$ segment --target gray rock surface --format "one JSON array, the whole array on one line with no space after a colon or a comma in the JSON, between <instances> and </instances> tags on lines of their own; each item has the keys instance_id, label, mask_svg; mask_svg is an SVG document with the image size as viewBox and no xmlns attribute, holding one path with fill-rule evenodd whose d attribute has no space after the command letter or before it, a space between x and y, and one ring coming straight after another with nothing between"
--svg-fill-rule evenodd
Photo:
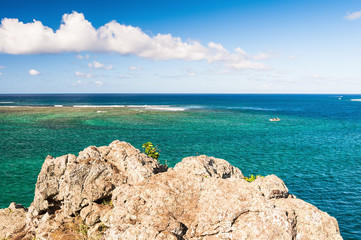
<instances>
[{"instance_id":1,"label":"gray rock surface","mask_svg":"<svg viewBox=\"0 0 361 240\"><path fill-rule=\"evenodd\" d=\"M241 170L232 166L225 160L205 156L189 157L184 159L173 168L169 169L143 154L128 143L115 141L108 146L98 147L91 146L79 153L78 157L71 154L56 158L48 156L45 161L38 177L34 200L29 209L17 208L12 204L12 212L6 209L0 210L0 220L7 219L5 224L0 225L0 237L20 237L19 239L92 239L172 239L176 240L185 239L300 239L341 239L337 221L326 213L290 194L283 181L274 175L258 178L250 183L244 180ZM16 221L19 225L6 226Z\"/></svg>"}]
</instances>

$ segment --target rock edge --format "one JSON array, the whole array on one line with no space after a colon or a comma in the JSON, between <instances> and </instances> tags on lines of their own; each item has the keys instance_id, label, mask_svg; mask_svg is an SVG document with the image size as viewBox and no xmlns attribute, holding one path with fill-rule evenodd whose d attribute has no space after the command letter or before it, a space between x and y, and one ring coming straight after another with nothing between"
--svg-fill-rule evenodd
<instances>
[{"instance_id":1,"label":"rock edge","mask_svg":"<svg viewBox=\"0 0 361 240\"><path fill-rule=\"evenodd\" d=\"M321 211L314 206L290 194L283 181L274 175L258 178L250 183L244 180L241 170L231 165L225 160L206 156L186 157L173 168L168 168L142 153L128 143L116 140L108 146L99 147L91 146L80 152L78 156L70 154L55 158L48 156L44 162L36 184L34 200L29 208L13 203L7 209L0 209L0 239L163 239L203 239L207 240L221 239L342 239L336 219Z\"/></svg>"}]
</instances>

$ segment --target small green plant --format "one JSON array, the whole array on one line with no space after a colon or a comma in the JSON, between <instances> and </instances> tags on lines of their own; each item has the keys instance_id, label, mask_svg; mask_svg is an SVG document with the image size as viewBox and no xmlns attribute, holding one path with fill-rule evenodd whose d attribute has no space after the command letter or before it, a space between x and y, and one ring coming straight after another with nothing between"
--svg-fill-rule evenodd
<instances>
[{"instance_id":1,"label":"small green plant","mask_svg":"<svg viewBox=\"0 0 361 240\"><path fill-rule=\"evenodd\" d=\"M158 159L160 155L160 150L156 148L158 147L156 146L154 146L153 143L149 142L142 144L142 148L144 149L145 154L149 156L150 157L151 157L156 160L158 160Z\"/></svg>"},{"instance_id":2,"label":"small green plant","mask_svg":"<svg viewBox=\"0 0 361 240\"><path fill-rule=\"evenodd\" d=\"M103 199L101 203L101 205L113 207L111 208L115 207L114 206L111 199L110 200L104 199Z\"/></svg>"},{"instance_id":3,"label":"small green plant","mask_svg":"<svg viewBox=\"0 0 361 240\"><path fill-rule=\"evenodd\" d=\"M244 177L244 181L245 180L248 182L252 182L258 178L260 177L263 178L263 176L259 175L256 176L252 175L249 177Z\"/></svg>"},{"instance_id":4,"label":"small green plant","mask_svg":"<svg viewBox=\"0 0 361 240\"><path fill-rule=\"evenodd\" d=\"M86 237L89 229L89 226L88 226L84 224L80 224L79 226L78 233L82 235L84 237Z\"/></svg>"}]
</instances>

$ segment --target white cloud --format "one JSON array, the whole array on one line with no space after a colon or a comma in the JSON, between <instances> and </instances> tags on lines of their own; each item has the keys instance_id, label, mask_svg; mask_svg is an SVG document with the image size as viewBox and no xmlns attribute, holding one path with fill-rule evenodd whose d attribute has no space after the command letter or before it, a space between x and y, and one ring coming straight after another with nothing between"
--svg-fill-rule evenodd
<instances>
[{"instance_id":1,"label":"white cloud","mask_svg":"<svg viewBox=\"0 0 361 240\"><path fill-rule=\"evenodd\" d=\"M88 82L86 81L79 80L71 84L74 86L84 86L88 84Z\"/></svg>"},{"instance_id":2,"label":"white cloud","mask_svg":"<svg viewBox=\"0 0 361 240\"><path fill-rule=\"evenodd\" d=\"M85 59L89 59L90 57L90 55L89 54L83 55L79 54L78 53L77 58L81 60Z\"/></svg>"},{"instance_id":3,"label":"white cloud","mask_svg":"<svg viewBox=\"0 0 361 240\"><path fill-rule=\"evenodd\" d=\"M105 65L99 62L95 61L92 61L94 62L88 64L89 67L91 68L100 69L104 69L109 70L113 68L113 66L111 65Z\"/></svg>"},{"instance_id":4,"label":"white cloud","mask_svg":"<svg viewBox=\"0 0 361 240\"><path fill-rule=\"evenodd\" d=\"M129 68L131 71L135 71L140 70L143 68L140 66L129 66Z\"/></svg>"},{"instance_id":5,"label":"white cloud","mask_svg":"<svg viewBox=\"0 0 361 240\"><path fill-rule=\"evenodd\" d=\"M76 76L84 78L91 78L92 76L93 75L89 73L85 73L77 71L75 73Z\"/></svg>"},{"instance_id":6,"label":"white cloud","mask_svg":"<svg viewBox=\"0 0 361 240\"><path fill-rule=\"evenodd\" d=\"M296 57L295 55L291 55L290 57L289 55L289 60L293 60L297 58Z\"/></svg>"},{"instance_id":7,"label":"white cloud","mask_svg":"<svg viewBox=\"0 0 361 240\"><path fill-rule=\"evenodd\" d=\"M103 86L103 82L101 81L95 81L94 84L99 87Z\"/></svg>"},{"instance_id":8,"label":"white cloud","mask_svg":"<svg viewBox=\"0 0 361 240\"><path fill-rule=\"evenodd\" d=\"M103 82L101 81L96 81L92 82L80 80L76 80L78 81L72 83L71 85L76 86L92 87L97 86L95 87L99 87L103 86Z\"/></svg>"},{"instance_id":9,"label":"white cloud","mask_svg":"<svg viewBox=\"0 0 361 240\"><path fill-rule=\"evenodd\" d=\"M34 69L32 69L28 71L28 74L34 76L40 75L40 72Z\"/></svg>"},{"instance_id":10,"label":"white cloud","mask_svg":"<svg viewBox=\"0 0 361 240\"><path fill-rule=\"evenodd\" d=\"M232 68L239 69L267 69L268 67L262 63L254 62L254 58L250 56L242 49L238 48L231 52L225 49L222 45L211 42L206 46L197 41L183 41L178 37L174 37L170 34L158 34L154 36L150 36L139 28L125 25L112 21L96 29L84 17L82 13L73 12L72 14L63 14L62 23L57 31L43 25L42 22L34 20L32 23L25 23L21 22L17 19L12 19L6 18L2 19L0 27L0 53L15 54L33 54L71 52L80 52L84 51L93 52L115 52L124 55L132 54L137 56L154 60L167 60L176 59L190 61L205 60L209 62L221 62Z\"/></svg>"},{"instance_id":11,"label":"white cloud","mask_svg":"<svg viewBox=\"0 0 361 240\"><path fill-rule=\"evenodd\" d=\"M275 55L273 51L268 52L270 53L259 53L252 58L255 60L266 60L271 58L275 56L273 55Z\"/></svg>"},{"instance_id":12,"label":"white cloud","mask_svg":"<svg viewBox=\"0 0 361 240\"><path fill-rule=\"evenodd\" d=\"M227 66L234 69L249 69L266 70L270 68L266 65L262 63L252 61L252 56L251 56L244 51L244 50L240 48L236 48L233 53L229 53L229 51L224 48L221 44L217 44L211 41L208 45L208 49L209 49L207 57L208 62L222 62Z\"/></svg>"},{"instance_id":13,"label":"white cloud","mask_svg":"<svg viewBox=\"0 0 361 240\"><path fill-rule=\"evenodd\" d=\"M281 75L278 73L273 73L272 76L274 78L279 78Z\"/></svg>"},{"instance_id":14,"label":"white cloud","mask_svg":"<svg viewBox=\"0 0 361 240\"><path fill-rule=\"evenodd\" d=\"M1 65L0 64L0 69L5 69L5 66Z\"/></svg>"},{"instance_id":15,"label":"white cloud","mask_svg":"<svg viewBox=\"0 0 361 240\"><path fill-rule=\"evenodd\" d=\"M188 75L189 76L193 77L196 76L196 73L192 72L189 72Z\"/></svg>"},{"instance_id":16,"label":"white cloud","mask_svg":"<svg viewBox=\"0 0 361 240\"><path fill-rule=\"evenodd\" d=\"M361 11L359 11L350 13L348 12L346 16L344 18L348 20L355 20L361 18Z\"/></svg>"},{"instance_id":17,"label":"white cloud","mask_svg":"<svg viewBox=\"0 0 361 240\"><path fill-rule=\"evenodd\" d=\"M312 76L311 74L311 78L314 80L319 81L332 81L336 80L336 78L327 76L325 76L318 74L313 74Z\"/></svg>"},{"instance_id":18,"label":"white cloud","mask_svg":"<svg viewBox=\"0 0 361 240\"><path fill-rule=\"evenodd\" d=\"M281 71L279 70L273 73L272 74L271 76L276 79L279 79L286 76L287 75L289 74L285 71Z\"/></svg>"},{"instance_id":19,"label":"white cloud","mask_svg":"<svg viewBox=\"0 0 361 240\"><path fill-rule=\"evenodd\" d=\"M0 76L4 75L2 74L4 73L0 72Z\"/></svg>"}]
</instances>

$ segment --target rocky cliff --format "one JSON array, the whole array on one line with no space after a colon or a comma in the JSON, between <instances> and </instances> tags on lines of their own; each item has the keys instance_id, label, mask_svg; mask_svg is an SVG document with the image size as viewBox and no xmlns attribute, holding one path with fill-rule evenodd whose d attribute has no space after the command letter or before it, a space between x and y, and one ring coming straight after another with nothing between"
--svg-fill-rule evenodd
<instances>
[{"instance_id":1,"label":"rocky cliff","mask_svg":"<svg viewBox=\"0 0 361 240\"><path fill-rule=\"evenodd\" d=\"M244 180L241 170L232 166L225 160L205 156L189 157L184 159L173 168L169 169L141 152L126 142L114 141L109 146L97 147L92 146L85 149L76 156L71 154L55 158L48 156L43 165L36 184L34 201L28 209L13 203L6 209L0 210L0 239L123 239L172 239L176 240L185 239L310 239L341 239L337 221L326 213L290 194L283 181L274 175L258 178L250 183Z\"/></svg>"}]
</instances>

